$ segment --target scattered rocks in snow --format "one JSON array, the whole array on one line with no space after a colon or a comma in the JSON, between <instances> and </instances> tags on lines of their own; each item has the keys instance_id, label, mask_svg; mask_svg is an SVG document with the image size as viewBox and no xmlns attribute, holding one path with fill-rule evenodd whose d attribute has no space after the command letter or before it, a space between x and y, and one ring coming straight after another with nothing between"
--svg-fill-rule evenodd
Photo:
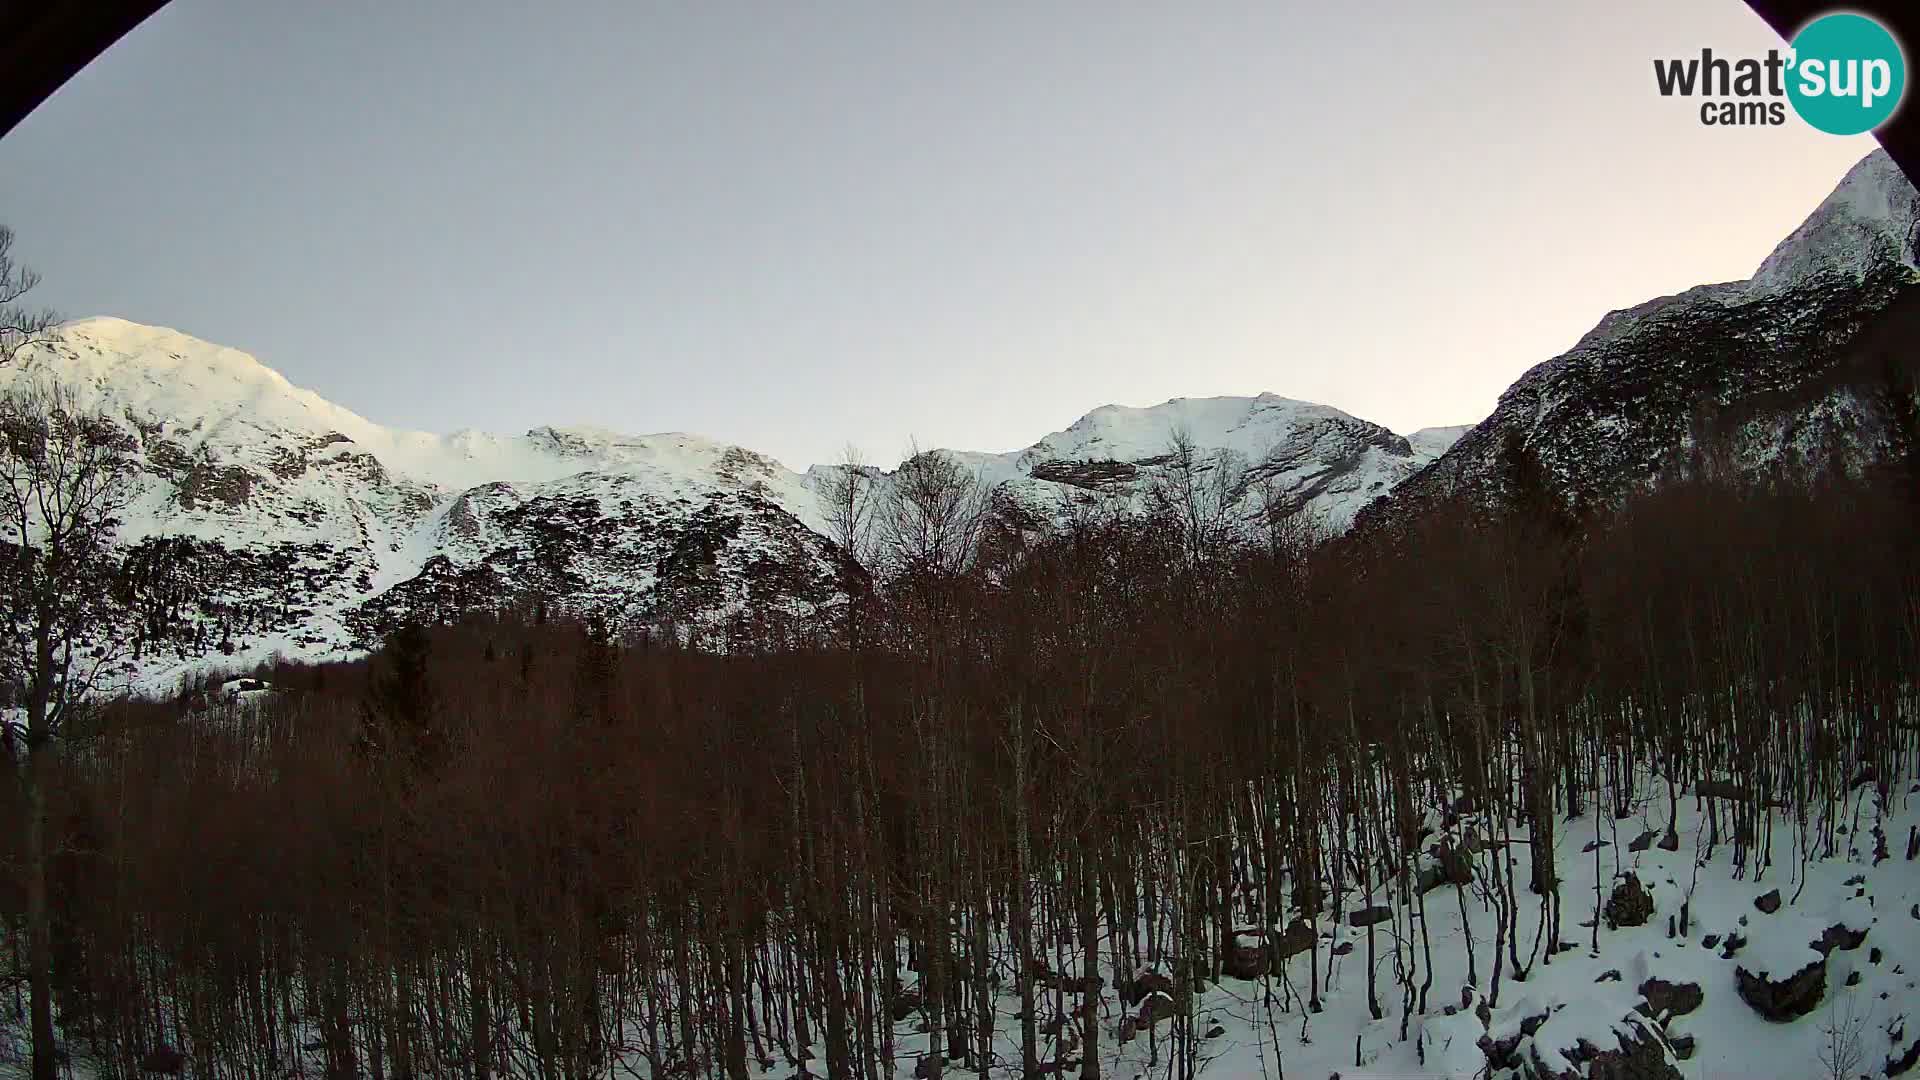
<instances>
[{"instance_id":1,"label":"scattered rocks in snow","mask_svg":"<svg viewBox=\"0 0 1920 1080\"><path fill-rule=\"evenodd\" d=\"M1141 1026L1151 1026L1172 1017L1175 1013L1174 1000L1170 994L1157 991L1146 996L1142 1001L1135 1015L1137 1024Z\"/></svg>"},{"instance_id":2,"label":"scattered rocks in snow","mask_svg":"<svg viewBox=\"0 0 1920 1080\"><path fill-rule=\"evenodd\" d=\"M1811 942L1810 946L1825 956L1836 948L1849 951L1859 948L1864 941L1868 931L1863 927L1856 928L1841 924L1836 924L1824 930L1819 938Z\"/></svg>"},{"instance_id":3,"label":"scattered rocks in snow","mask_svg":"<svg viewBox=\"0 0 1920 1080\"><path fill-rule=\"evenodd\" d=\"M1243 980L1256 980L1268 973L1271 956L1265 933L1258 928L1238 930L1229 940L1223 943L1221 964L1223 975Z\"/></svg>"},{"instance_id":4,"label":"scattered rocks in snow","mask_svg":"<svg viewBox=\"0 0 1920 1080\"><path fill-rule=\"evenodd\" d=\"M1442 843L1431 849L1433 861L1423 865L1420 872L1419 889L1423 893L1448 884L1466 886L1472 882L1472 863L1467 851L1447 843Z\"/></svg>"},{"instance_id":5,"label":"scattered rocks in snow","mask_svg":"<svg viewBox=\"0 0 1920 1080\"><path fill-rule=\"evenodd\" d=\"M1678 1059L1683 1061L1691 1059L1697 1047L1697 1041L1695 1036L1689 1033L1675 1035L1669 1038L1669 1045Z\"/></svg>"},{"instance_id":6,"label":"scattered rocks in snow","mask_svg":"<svg viewBox=\"0 0 1920 1080\"><path fill-rule=\"evenodd\" d=\"M1390 919L1392 915L1391 908L1385 905L1375 905L1352 912L1349 917L1350 926L1361 928L1372 926Z\"/></svg>"},{"instance_id":7,"label":"scattered rocks in snow","mask_svg":"<svg viewBox=\"0 0 1920 1080\"><path fill-rule=\"evenodd\" d=\"M1222 951L1222 971L1227 976L1244 980L1256 980L1271 972L1277 972L1285 960L1314 946L1316 937L1312 926L1303 920L1296 918L1284 933L1253 927L1238 929Z\"/></svg>"},{"instance_id":8,"label":"scattered rocks in snow","mask_svg":"<svg viewBox=\"0 0 1920 1080\"><path fill-rule=\"evenodd\" d=\"M1716 946L1719 942L1720 938L1718 934L1708 934L1703 936L1702 941L1703 947L1712 948Z\"/></svg>"},{"instance_id":9,"label":"scattered rocks in snow","mask_svg":"<svg viewBox=\"0 0 1920 1080\"><path fill-rule=\"evenodd\" d=\"M1488 1065L1482 1048L1486 1041L1486 1026L1470 1008L1449 1006L1450 1011L1442 1017L1429 1018L1422 1024L1419 1036L1420 1058L1426 1069L1437 1075L1456 1076L1472 1076L1482 1074ZM1472 996L1469 990L1465 995L1470 1005Z\"/></svg>"},{"instance_id":10,"label":"scattered rocks in snow","mask_svg":"<svg viewBox=\"0 0 1920 1080\"><path fill-rule=\"evenodd\" d=\"M1651 978L1644 981L1638 988L1645 1001L1647 1015L1658 1017L1665 1015L1682 1016L1690 1014L1704 1002L1704 991L1697 982L1671 982L1658 978Z\"/></svg>"},{"instance_id":11,"label":"scattered rocks in snow","mask_svg":"<svg viewBox=\"0 0 1920 1080\"><path fill-rule=\"evenodd\" d=\"M1654 903L1651 895L1636 874L1628 873L1622 881L1615 886L1603 911L1611 929L1644 925L1654 912Z\"/></svg>"},{"instance_id":12,"label":"scattered rocks in snow","mask_svg":"<svg viewBox=\"0 0 1920 1080\"><path fill-rule=\"evenodd\" d=\"M1508 1020L1501 1023L1498 1032L1490 1030L1478 1041L1488 1064L1494 1069L1519 1069L1525 1065L1520 1052L1523 1042L1533 1036L1552 1014L1529 998L1514 1006L1512 1012L1521 1015L1517 1025ZM1486 1017L1481 1017L1481 1023L1487 1023Z\"/></svg>"},{"instance_id":13,"label":"scattered rocks in snow","mask_svg":"<svg viewBox=\"0 0 1920 1080\"><path fill-rule=\"evenodd\" d=\"M1591 1007L1571 1006L1559 1011L1535 1032L1521 1074L1531 1080L1683 1080L1664 1039L1654 1027L1632 1014L1613 1023L1597 1022Z\"/></svg>"},{"instance_id":14,"label":"scattered rocks in snow","mask_svg":"<svg viewBox=\"0 0 1920 1080\"><path fill-rule=\"evenodd\" d=\"M1782 900L1778 889L1774 889L1756 898L1753 902L1756 909L1763 913L1771 915L1777 912L1781 906Z\"/></svg>"},{"instance_id":15,"label":"scattered rocks in snow","mask_svg":"<svg viewBox=\"0 0 1920 1080\"><path fill-rule=\"evenodd\" d=\"M1276 964L1283 963L1292 956L1308 951L1314 947L1316 938L1312 925L1302 919L1296 918L1283 934L1269 934L1269 947L1273 953Z\"/></svg>"},{"instance_id":16,"label":"scattered rocks in snow","mask_svg":"<svg viewBox=\"0 0 1920 1080\"><path fill-rule=\"evenodd\" d=\"M1752 973L1744 966L1737 967L1735 973L1739 996L1763 1018L1775 1022L1786 1022L1808 1014L1814 1010L1825 992L1826 966L1824 957L1815 956L1813 960L1783 979L1776 979L1768 972Z\"/></svg>"},{"instance_id":17,"label":"scattered rocks in snow","mask_svg":"<svg viewBox=\"0 0 1920 1080\"><path fill-rule=\"evenodd\" d=\"M1911 1070L1916 1063L1920 1063L1920 1039L1916 1039L1913 1044L1909 1046L1899 1056L1889 1056L1884 1067L1884 1075L1890 1078L1902 1075Z\"/></svg>"},{"instance_id":18,"label":"scattered rocks in snow","mask_svg":"<svg viewBox=\"0 0 1920 1080\"><path fill-rule=\"evenodd\" d=\"M1170 1001L1175 986L1172 979L1164 973L1156 971L1145 971L1136 976L1129 985L1123 987L1123 997L1129 1006L1136 1006L1151 995L1158 994L1168 996Z\"/></svg>"},{"instance_id":19,"label":"scattered rocks in snow","mask_svg":"<svg viewBox=\"0 0 1920 1080\"><path fill-rule=\"evenodd\" d=\"M1646 830L1629 843L1629 852L1643 852L1648 850L1653 844L1657 838L1656 832L1652 830Z\"/></svg>"}]
</instances>

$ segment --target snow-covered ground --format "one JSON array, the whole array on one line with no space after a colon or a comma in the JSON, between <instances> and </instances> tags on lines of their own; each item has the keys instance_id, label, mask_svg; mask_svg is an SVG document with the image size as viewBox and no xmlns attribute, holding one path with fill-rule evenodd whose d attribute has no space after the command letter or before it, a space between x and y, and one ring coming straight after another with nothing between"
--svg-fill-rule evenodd
<instances>
[{"instance_id":1,"label":"snow-covered ground","mask_svg":"<svg viewBox=\"0 0 1920 1080\"><path fill-rule=\"evenodd\" d=\"M1872 785L1862 785L1834 827L1835 856L1800 867L1792 819L1776 817L1772 867L1736 871L1723 805L1720 842L1709 858L1702 803L1690 794L1681 800L1676 852L1635 840L1667 828L1664 787L1647 786L1628 819L1592 814L1564 822L1557 845L1563 900L1562 951L1548 959L1544 943L1524 982L1503 970L1497 1005L1480 1014L1492 990L1494 911L1476 885L1466 887L1464 909L1451 884L1426 894L1431 960L1417 938L1417 911L1395 903L1394 918L1374 927L1380 1020L1368 1013L1366 930L1321 920L1322 1012L1305 1009L1311 959L1305 952L1288 959L1283 974L1256 981L1227 978L1196 997L1195 1030L1203 1035L1200 1075L1224 1078L1588 1077L1593 1050L1617 1051L1625 1040L1658 1040L1657 1054L1676 1072L1612 1073L1608 1076L1800 1080L1831 1076L1822 1060L1836 1043L1856 1051L1855 1076L1878 1075L1920 1042L1920 1025L1907 1022L1920 997L1920 863L1904 859L1908 830L1920 826L1920 807L1901 790L1883 814ZM1812 1012L1783 1023L1762 1018L1738 992L1738 969L1783 981L1809 964L1823 965L1825 988ZM1124 1046L1116 1041L1126 1008L1110 988L1102 997L1102 1076L1131 1080L1166 1075L1168 1055L1143 1033ZM1636 875L1653 897L1654 911L1644 925L1610 928L1599 911L1626 874ZM1527 832L1509 829L1508 857L1517 858L1520 954L1524 962L1539 929L1539 900L1527 891ZM1416 986L1431 978L1426 1011L1405 1016L1394 968L1393 935L1401 935ZM1642 1015L1648 980L1700 988L1698 1008ZM1015 999L1001 998L998 1054L1016 1076L1019 1054ZM1814 948L1834 926L1865 935L1857 947ZM909 1023L899 1029L904 1046L917 1054L929 1040ZM1874 825L1883 828L1892 854L1875 866ZM1511 1061L1524 1066L1518 1073L1489 1061L1488 1040ZM1479 981L1468 983L1467 938L1473 938ZM1783 903L1772 915L1754 903L1776 889ZM1070 1048L1044 1047L1042 1061L1071 1056ZM1668 933L1686 904L1687 932ZM1487 826L1468 814L1460 827ZM1745 940L1729 957L1728 938Z\"/></svg>"},{"instance_id":2,"label":"snow-covered ground","mask_svg":"<svg viewBox=\"0 0 1920 1080\"><path fill-rule=\"evenodd\" d=\"M1723 807L1720 841L1709 855L1703 802L1691 793L1681 799L1674 852L1652 841L1667 829L1665 787L1647 783L1628 818L1589 814L1562 823L1557 842L1563 901L1562 951L1534 950L1540 905L1527 890L1526 831L1501 829L1472 813L1428 839L1433 845L1475 832L1508 839L1505 847L1488 845L1476 861L1476 882L1461 893L1444 883L1425 895L1431 954L1417 936L1419 909L1391 901L1394 916L1373 928L1380 1018L1369 1016L1366 931L1324 918L1318 928L1323 1010L1305 1008L1311 958L1303 951L1263 979L1226 978L1194 997L1194 1030L1202 1036L1199 1075L1227 1080L1266 1078L1577 1077L1793 1080L1827 1077L1836 1046L1853 1064L1845 1076L1881 1076L1920 1045L1920 1025L1907 1023L1920 1002L1920 862L1905 859L1908 831L1920 827L1920 806L1901 788L1884 808L1872 784L1859 786L1831 824L1834 855L1800 864L1800 842L1817 851L1825 839L1817 822L1802 833L1784 812L1774 819L1772 866L1736 868ZM1167 1020L1141 1024L1131 1041L1120 1041L1132 1011L1106 986L1100 999L1102 1076L1129 1080L1168 1075ZM1524 981L1505 968L1493 1003L1494 915L1479 881L1498 857L1517 858L1520 957L1533 963ZM1822 984L1805 1014L1786 1021L1764 1019L1740 992L1741 972L1782 983L1811 965ZM1007 984L997 1000L995 1077L1019 1075L1017 999ZM1643 925L1613 927L1603 913L1613 889L1631 874L1648 889L1654 909ZM897 1025L898 1077L913 1077L932 1040L917 1015ZM1397 935L1412 984L1431 983L1424 1008L1405 1013L1393 941ZM1076 1058L1072 1023L1042 1041L1041 1061ZM766 1080L826 1075L817 1057L800 1072L785 1063L753 1067ZM1619 1053L1637 1046L1636 1071L1608 1072L1594 1064L1596 1052ZM257 684L228 683L216 695L238 701L273 691ZM14 1066L24 1062L24 1043L9 1030ZM1468 981L1468 939L1472 939L1479 979ZM1888 853L1876 863L1876 826L1887 839ZM643 1060L622 1061L632 1076L646 1076ZM1359 894L1348 894L1346 911L1361 906Z\"/></svg>"},{"instance_id":3,"label":"snow-covered ground","mask_svg":"<svg viewBox=\"0 0 1920 1080\"><path fill-rule=\"evenodd\" d=\"M1702 814L1691 796L1681 803L1679 851L1627 849L1644 831L1665 829L1664 799L1654 799L1641 817L1599 821L1599 855L1581 850L1595 838L1595 815L1567 822L1558 845L1565 912L1562 937L1576 947L1535 965L1525 982L1504 981L1488 1022L1458 1006L1467 987L1466 937L1476 940L1481 978L1469 1000L1481 1002L1489 991L1494 916L1469 888L1464 915L1449 885L1426 896L1433 948L1429 1013L1411 1017L1403 1041L1400 989L1392 983L1391 938L1379 932L1381 1020L1370 1019L1366 997L1364 930L1323 926L1333 943L1360 942L1352 952L1332 958L1323 1013L1280 1010L1262 983L1229 979L1200 998L1200 1030L1225 1029L1203 1050L1207 1076L1234 1077L1343 1077L1469 1077L1490 1074L1482 1037L1509 1038L1543 1012L1551 1018L1521 1041L1515 1056L1557 1066L1582 1039L1597 1049L1617 1048L1616 1029L1647 1023L1634 1012L1647 979L1699 986L1700 1007L1664 1023L1665 1041L1692 1039L1691 1058L1672 1061L1680 1076L1798 1080L1829 1075L1820 1061L1833 1026L1859 1041L1858 1075L1883 1075L1884 1064L1920 1040L1920 1024L1908 1031L1908 1012L1920 1005L1920 920L1912 915L1920 894L1920 863L1903 859L1907 830L1920 821L1910 801L1883 820L1894 854L1876 867L1867 827L1878 821L1872 787L1861 787L1860 835L1839 835L1836 858L1811 862L1801 882L1787 819L1775 823L1775 864L1762 875L1737 876L1725 836L1711 860L1699 866ZM1737 993L1736 969L1783 979L1810 963L1825 963L1825 994L1810 1014L1781 1024L1764 1019ZM1609 929L1601 919L1598 951L1591 949L1598 880L1604 898L1625 873L1635 873L1652 895L1656 910L1644 926ZM1521 956L1535 937L1540 909L1526 889L1526 855L1520 850ZM1810 946L1836 924L1867 932L1861 947L1822 954ZM1128 1078L1152 1075L1145 1048L1134 1044L1115 1057L1110 1075ZM1306 987L1308 959L1303 953L1287 964L1293 986ZM1757 909L1754 900L1776 889L1787 901L1771 916ZM1376 929L1412 935L1409 912ZM1668 937L1684 901L1689 911L1688 933ZM1729 959L1724 944L1735 934L1747 942Z\"/></svg>"}]
</instances>

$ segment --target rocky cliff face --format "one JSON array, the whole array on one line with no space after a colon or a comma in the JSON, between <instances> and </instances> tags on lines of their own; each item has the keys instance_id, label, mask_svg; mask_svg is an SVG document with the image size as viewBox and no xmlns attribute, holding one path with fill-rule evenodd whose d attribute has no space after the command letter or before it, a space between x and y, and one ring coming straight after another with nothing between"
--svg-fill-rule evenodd
<instances>
[{"instance_id":1,"label":"rocky cliff face","mask_svg":"<svg viewBox=\"0 0 1920 1080\"><path fill-rule=\"evenodd\" d=\"M1369 523L1413 512L1434 499L1498 495L1501 447L1512 437L1533 452L1566 499L1605 500L1693 467L1698 454L1713 453L1721 464L1748 473L1822 459L1830 447L1854 458L1873 454L1885 437L1877 397L1886 363L1913 363L1920 197L1883 151L1857 164L1833 194L1745 281L1705 286L1609 314L1571 350L1528 371L1503 394L1496 409L1433 464L1364 514Z\"/></svg>"}]
</instances>

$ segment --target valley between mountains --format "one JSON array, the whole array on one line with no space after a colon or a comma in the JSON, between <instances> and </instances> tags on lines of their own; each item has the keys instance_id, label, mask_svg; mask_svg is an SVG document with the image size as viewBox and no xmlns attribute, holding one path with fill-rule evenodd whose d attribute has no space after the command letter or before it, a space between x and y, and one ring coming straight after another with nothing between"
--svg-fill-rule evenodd
<instances>
[{"instance_id":1,"label":"valley between mountains","mask_svg":"<svg viewBox=\"0 0 1920 1080\"><path fill-rule=\"evenodd\" d=\"M255 357L165 329L99 317L68 324L57 345L38 347L0 373L0 382L56 376L122 423L136 445L141 485L118 533L139 591L131 686L164 691L192 672L246 669L277 656L308 661L359 655L400 624L536 602L628 632L671 628L719 643L744 619L803 625L832 616L862 571L830 534L825 497L843 466L817 465L800 474L753 450L680 433L634 436L577 427L541 427L517 436L465 431L444 435L388 430L291 383ZM1862 161L1746 281L1705 285L1608 315L1571 350L1524 373L1479 424L1399 434L1329 406L1272 396L1175 400L1146 408L1103 406L1017 453L942 451L975 475L1020 528L1045 528L1088 500L1120 512L1140 509L1167 467L1175 433L1187 438L1234 516L1295 513L1325 536L1407 519L1440 502L1497 495L1501 447L1515 439L1537 457L1555 490L1569 501L1604 502L1700 466L1709 446L1719 467L1756 474L1838 446L1870 459L1887 439L1876 390L1888 345L1916 321L1916 192L1883 152Z\"/></svg>"}]
</instances>

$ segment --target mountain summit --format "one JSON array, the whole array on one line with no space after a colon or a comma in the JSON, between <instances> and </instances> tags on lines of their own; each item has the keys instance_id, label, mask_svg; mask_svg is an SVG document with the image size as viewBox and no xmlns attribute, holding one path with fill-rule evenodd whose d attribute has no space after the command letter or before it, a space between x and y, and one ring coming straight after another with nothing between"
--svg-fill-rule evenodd
<instances>
[{"instance_id":1,"label":"mountain summit","mask_svg":"<svg viewBox=\"0 0 1920 1080\"><path fill-rule=\"evenodd\" d=\"M1879 451L1887 435L1877 402L1887 363L1912 363L1911 349L1892 359L1882 346L1890 337L1911 336L1920 312L1916 247L1920 240L1920 194L1882 150L1857 163L1828 198L1744 281L1707 285L1608 314L1569 351L1532 368L1503 393L1494 412L1460 438L1438 461L1363 512L1367 523L1413 513L1437 500L1498 494L1503 448L1514 443L1533 453L1566 501L1607 502L1665 476L1687 472L1710 449L1746 473L1814 464L1832 447L1863 457Z\"/></svg>"},{"instance_id":2,"label":"mountain summit","mask_svg":"<svg viewBox=\"0 0 1920 1080\"><path fill-rule=\"evenodd\" d=\"M631 628L672 626L686 633L812 617L842 602L857 567L828 536L826 498L843 466L818 466L799 474L752 450L681 433L632 436L586 427L539 427L518 436L466 431L443 435L387 429L299 387L247 354L171 330L100 317L69 324L58 346L35 348L0 373L0 381L56 375L127 427L136 448L141 484L120 532L141 602L137 668L149 688L212 663L244 668L279 653L311 659L358 653L399 622L535 602ZM1841 444L1870 453L1884 433L1870 384L1894 328L1920 326L1920 279L1915 256L1920 197L1882 152L1866 158L1747 281L1709 285L1609 314L1571 350L1526 372L1480 425L1400 434L1330 407L1273 396L1176 399L1143 409L1108 404L1017 452L952 454L1040 524L1088 498L1125 511L1145 506L1186 445L1227 512L1298 511L1332 531L1415 513L1439 500L1498 493L1504 447L1517 443L1532 452L1567 501L1608 500L1684 468L1710 441L1756 471Z\"/></svg>"},{"instance_id":3,"label":"mountain summit","mask_svg":"<svg viewBox=\"0 0 1920 1080\"><path fill-rule=\"evenodd\" d=\"M465 431L444 435L389 429L297 386L248 354L165 328L95 317L68 324L57 347L33 349L0 374L0 382L54 376L124 425L136 445L140 487L119 534L142 588L139 671L150 686L213 662L240 667L274 656L320 658L358 652L397 622L534 600L620 624L712 628L743 620L805 619L844 598L849 557L828 539L822 497L840 467L822 466L797 474L766 455L682 432L635 436L586 427L539 427L517 436ZM1415 441L1328 407L1265 395L1252 398L1179 399L1148 408L1107 406L1013 454L953 453L987 482L1044 519L1078 498L1095 497L1138 508L1178 436L1189 440L1209 468L1231 471L1230 500L1250 506L1256 492L1344 529L1358 509L1440 455L1457 429L1430 429Z\"/></svg>"}]
</instances>

